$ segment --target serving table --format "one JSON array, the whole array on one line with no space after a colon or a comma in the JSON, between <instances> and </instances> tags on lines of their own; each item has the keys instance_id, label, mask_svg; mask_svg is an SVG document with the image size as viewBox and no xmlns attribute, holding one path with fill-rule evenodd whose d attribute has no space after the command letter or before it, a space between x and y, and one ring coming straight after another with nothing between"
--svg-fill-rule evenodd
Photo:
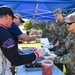
<instances>
[{"instance_id":1,"label":"serving table","mask_svg":"<svg viewBox=\"0 0 75 75\"><path fill-rule=\"evenodd\" d=\"M42 75L42 70L34 71L26 71L25 65L20 65L22 66L18 66L17 69L17 74L15 75ZM65 75L63 72L54 65L53 67L52 74L53 75Z\"/></svg>"}]
</instances>

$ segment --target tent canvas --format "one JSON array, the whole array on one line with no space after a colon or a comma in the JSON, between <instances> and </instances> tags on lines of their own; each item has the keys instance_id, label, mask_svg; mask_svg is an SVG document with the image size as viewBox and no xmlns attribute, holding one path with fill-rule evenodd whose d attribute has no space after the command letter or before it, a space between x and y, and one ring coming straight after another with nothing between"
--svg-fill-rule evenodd
<instances>
[{"instance_id":1,"label":"tent canvas","mask_svg":"<svg viewBox=\"0 0 75 75\"><path fill-rule=\"evenodd\" d=\"M0 6L5 5L7 5L13 8L14 12L15 13L19 13L25 18L30 19L45 20L55 20L53 13L54 10L58 8L61 8L62 9L64 14L69 14L75 11L75 0L53 0L55 1L51 0L0 0Z\"/></svg>"}]
</instances>

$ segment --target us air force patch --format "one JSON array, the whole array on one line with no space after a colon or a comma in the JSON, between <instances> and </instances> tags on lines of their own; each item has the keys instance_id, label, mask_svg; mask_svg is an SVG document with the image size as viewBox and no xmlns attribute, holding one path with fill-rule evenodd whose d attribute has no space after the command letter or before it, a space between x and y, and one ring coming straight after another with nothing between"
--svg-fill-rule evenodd
<instances>
[{"instance_id":1,"label":"us air force patch","mask_svg":"<svg viewBox=\"0 0 75 75\"><path fill-rule=\"evenodd\" d=\"M7 48L11 48L15 46L15 43L13 39L9 39L7 40L3 43L2 47Z\"/></svg>"}]
</instances>

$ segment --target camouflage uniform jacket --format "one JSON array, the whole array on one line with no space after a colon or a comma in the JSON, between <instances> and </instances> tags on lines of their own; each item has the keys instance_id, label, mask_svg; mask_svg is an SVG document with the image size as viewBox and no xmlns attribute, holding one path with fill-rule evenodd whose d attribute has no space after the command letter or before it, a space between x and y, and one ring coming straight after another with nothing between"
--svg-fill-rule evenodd
<instances>
[{"instance_id":1,"label":"camouflage uniform jacket","mask_svg":"<svg viewBox=\"0 0 75 75\"><path fill-rule=\"evenodd\" d=\"M62 23L57 23L56 30L57 28L57 36L56 37L58 38L59 42L59 48L56 48L55 54L60 55L64 54L63 53L62 49L63 51L62 46L63 48L66 40L67 34L68 36L67 26L65 22L66 21L62 21ZM60 50L60 48L61 48L61 49Z\"/></svg>"},{"instance_id":2,"label":"camouflage uniform jacket","mask_svg":"<svg viewBox=\"0 0 75 75\"><path fill-rule=\"evenodd\" d=\"M56 35L57 35L55 31L55 30L52 29L52 30L45 29L43 32L42 37L44 38L48 38L49 39L49 43L50 42L56 43L57 38Z\"/></svg>"},{"instance_id":3,"label":"camouflage uniform jacket","mask_svg":"<svg viewBox=\"0 0 75 75\"><path fill-rule=\"evenodd\" d=\"M57 21L57 26L56 26L58 37L59 43L60 41L60 46L62 46L64 44L65 40L64 40L67 36L68 35L67 26L64 20L60 23L58 22Z\"/></svg>"},{"instance_id":4,"label":"camouflage uniform jacket","mask_svg":"<svg viewBox=\"0 0 75 75\"><path fill-rule=\"evenodd\" d=\"M66 50L66 54L65 54L61 57L56 57L54 61L56 63L61 63L66 64L67 72L68 74L66 75L75 75L75 33L70 32L67 37L66 40L66 41L65 45L63 49Z\"/></svg>"}]
</instances>

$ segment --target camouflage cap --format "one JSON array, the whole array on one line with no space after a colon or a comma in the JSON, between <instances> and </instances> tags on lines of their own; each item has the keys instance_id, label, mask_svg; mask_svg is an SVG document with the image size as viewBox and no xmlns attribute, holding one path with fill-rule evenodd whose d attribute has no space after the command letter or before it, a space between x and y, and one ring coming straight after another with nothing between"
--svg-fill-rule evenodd
<instances>
[{"instance_id":1,"label":"camouflage cap","mask_svg":"<svg viewBox=\"0 0 75 75\"><path fill-rule=\"evenodd\" d=\"M63 12L62 11L59 7L58 9L54 10L53 14L54 12L54 15L57 15Z\"/></svg>"},{"instance_id":2,"label":"camouflage cap","mask_svg":"<svg viewBox=\"0 0 75 75\"><path fill-rule=\"evenodd\" d=\"M66 23L70 23L75 22L75 15L72 15L65 20Z\"/></svg>"},{"instance_id":3,"label":"camouflage cap","mask_svg":"<svg viewBox=\"0 0 75 75\"><path fill-rule=\"evenodd\" d=\"M52 26L52 22L50 21L47 22L47 26L48 28L51 24Z\"/></svg>"},{"instance_id":4,"label":"camouflage cap","mask_svg":"<svg viewBox=\"0 0 75 75\"><path fill-rule=\"evenodd\" d=\"M22 19L22 17L19 13L15 13L14 16L15 18L19 18L22 23L26 22Z\"/></svg>"},{"instance_id":5,"label":"camouflage cap","mask_svg":"<svg viewBox=\"0 0 75 75\"><path fill-rule=\"evenodd\" d=\"M50 21L47 22L47 27L50 27L52 24L52 22Z\"/></svg>"}]
</instances>

